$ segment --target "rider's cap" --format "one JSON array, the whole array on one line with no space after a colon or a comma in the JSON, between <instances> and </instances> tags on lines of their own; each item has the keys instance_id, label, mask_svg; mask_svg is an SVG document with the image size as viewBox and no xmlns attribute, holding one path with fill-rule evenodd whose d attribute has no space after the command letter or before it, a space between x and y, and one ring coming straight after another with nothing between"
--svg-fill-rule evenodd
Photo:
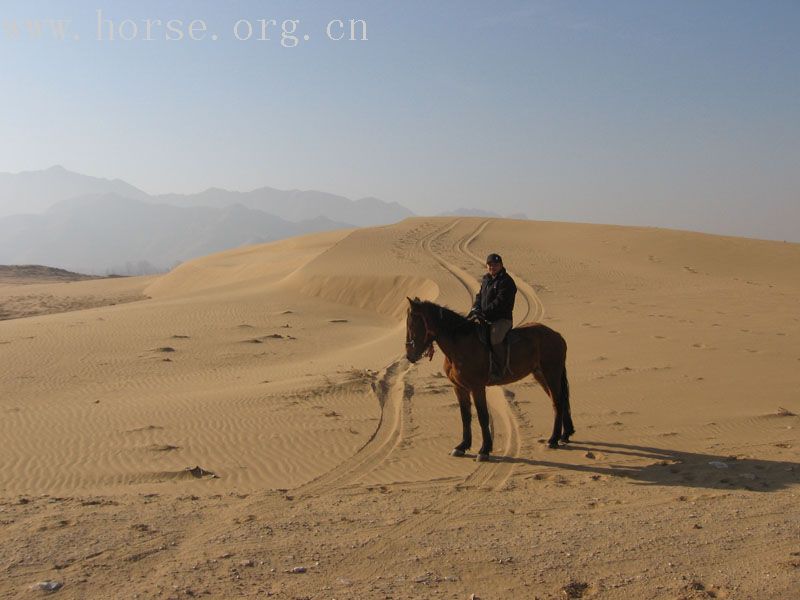
<instances>
[{"instance_id":1,"label":"rider's cap","mask_svg":"<svg viewBox=\"0 0 800 600\"><path fill-rule=\"evenodd\" d=\"M487 256L486 260L486 264L498 264L502 263L502 259L501 256L495 253L492 253Z\"/></svg>"}]
</instances>

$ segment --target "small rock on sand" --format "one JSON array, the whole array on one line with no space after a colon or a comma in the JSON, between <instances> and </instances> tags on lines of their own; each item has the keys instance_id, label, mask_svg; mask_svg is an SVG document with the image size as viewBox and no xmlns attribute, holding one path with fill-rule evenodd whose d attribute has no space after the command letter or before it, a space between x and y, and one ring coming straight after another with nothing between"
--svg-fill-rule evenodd
<instances>
[{"instance_id":1,"label":"small rock on sand","mask_svg":"<svg viewBox=\"0 0 800 600\"><path fill-rule=\"evenodd\" d=\"M307 572L307 568L303 566L296 566L290 570L290 573L297 574L302 574Z\"/></svg>"},{"instance_id":2,"label":"small rock on sand","mask_svg":"<svg viewBox=\"0 0 800 600\"><path fill-rule=\"evenodd\" d=\"M59 590L63 586L62 582L48 580L38 582L32 586L32 589L50 592L54 592Z\"/></svg>"},{"instance_id":3,"label":"small rock on sand","mask_svg":"<svg viewBox=\"0 0 800 600\"><path fill-rule=\"evenodd\" d=\"M191 475L196 478L219 478L216 474L203 468L199 466L193 467L188 467L184 470Z\"/></svg>"},{"instance_id":4,"label":"small rock on sand","mask_svg":"<svg viewBox=\"0 0 800 600\"><path fill-rule=\"evenodd\" d=\"M577 582L573 581L568 584L562 588L562 594L568 599L573 599L582 598L584 594L588 589L588 584L581 582Z\"/></svg>"}]
</instances>

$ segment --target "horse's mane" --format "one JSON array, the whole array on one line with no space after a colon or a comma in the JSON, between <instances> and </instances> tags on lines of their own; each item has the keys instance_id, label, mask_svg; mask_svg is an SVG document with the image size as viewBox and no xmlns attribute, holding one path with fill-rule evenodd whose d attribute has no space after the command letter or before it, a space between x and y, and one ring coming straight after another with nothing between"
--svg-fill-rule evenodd
<instances>
[{"instance_id":1,"label":"horse's mane","mask_svg":"<svg viewBox=\"0 0 800 600\"><path fill-rule=\"evenodd\" d=\"M445 306L439 305L431 301L421 301L420 305L425 309L427 313L432 315L437 319L437 323L444 333L449 334L465 334L472 333L475 329L475 323L469 320L464 316L452 310Z\"/></svg>"}]
</instances>

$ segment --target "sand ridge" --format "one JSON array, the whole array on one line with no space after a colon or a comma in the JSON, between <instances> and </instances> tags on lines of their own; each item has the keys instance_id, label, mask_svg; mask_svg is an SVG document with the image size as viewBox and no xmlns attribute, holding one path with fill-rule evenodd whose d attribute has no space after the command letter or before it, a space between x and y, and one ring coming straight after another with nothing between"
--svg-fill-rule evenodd
<instances>
[{"instance_id":1,"label":"sand ridge","mask_svg":"<svg viewBox=\"0 0 800 600\"><path fill-rule=\"evenodd\" d=\"M22 598L36 579L61 578L65 597L109 597L124 572L130 597L364 597L598 597L707 598L789 597L797 588L799 406L797 400L800 322L791 307L798 290L799 245L640 228L466 218L414 218L386 227L334 232L234 250L192 261L143 285L146 301L0 322L0 437L3 441L0 492L2 595ZM532 379L489 391L497 458L486 465L447 456L461 432L453 391L440 373L441 355L412 367L403 358L405 296L426 297L466 313L481 274L484 255L500 251L519 286L515 321L543 321L565 335L577 433L570 447L551 452L542 442L552 424L548 398Z\"/></svg>"}]
</instances>

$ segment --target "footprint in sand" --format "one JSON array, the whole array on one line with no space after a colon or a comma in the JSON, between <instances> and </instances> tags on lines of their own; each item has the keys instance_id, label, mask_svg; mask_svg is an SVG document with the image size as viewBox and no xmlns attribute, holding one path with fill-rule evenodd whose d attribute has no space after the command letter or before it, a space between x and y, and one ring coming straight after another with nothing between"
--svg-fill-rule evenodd
<instances>
[{"instance_id":1,"label":"footprint in sand","mask_svg":"<svg viewBox=\"0 0 800 600\"><path fill-rule=\"evenodd\" d=\"M167 444L154 444L147 447L148 450L154 452L168 452L180 449L180 447L175 445Z\"/></svg>"},{"instance_id":2,"label":"footprint in sand","mask_svg":"<svg viewBox=\"0 0 800 600\"><path fill-rule=\"evenodd\" d=\"M260 344L269 339L279 339L292 340L297 339L290 335L282 335L277 333L265 335L257 338L252 338L242 341L242 343L247 343Z\"/></svg>"},{"instance_id":3,"label":"footprint in sand","mask_svg":"<svg viewBox=\"0 0 800 600\"><path fill-rule=\"evenodd\" d=\"M161 426L155 425L150 424L142 427L129 430L126 430L125 433L134 433L150 431L161 430L165 429Z\"/></svg>"}]
</instances>

